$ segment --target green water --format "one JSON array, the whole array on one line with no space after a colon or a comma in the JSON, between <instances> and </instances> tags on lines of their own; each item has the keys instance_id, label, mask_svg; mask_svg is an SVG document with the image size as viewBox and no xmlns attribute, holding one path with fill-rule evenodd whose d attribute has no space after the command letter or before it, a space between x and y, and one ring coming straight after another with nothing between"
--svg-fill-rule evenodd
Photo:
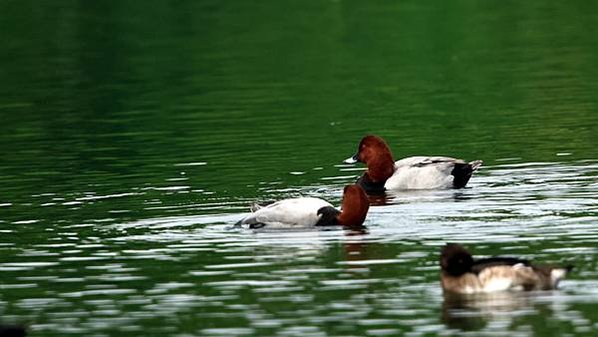
<instances>
[{"instance_id":1,"label":"green water","mask_svg":"<svg viewBox=\"0 0 598 337\"><path fill-rule=\"evenodd\" d=\"M508 336L590 336L598 333L598 66L598 5L590 1L349 1L341 0L273 1L0 1L0 152L0 322L27 324L31 336ZM244 215L250 203L309 194L338 204L343 185L354 181L363 167L340 164L355 152L359 139L368 132L386 138L396 159L410 155L447 155L486 162L465 190L401 193L370 210L363 235L340 230L271 233L231 230L229 226ZM454 300L443 297L438 280L438 249L447 241L464 243L479 255L515 255L540 261L575 264L577 268L557 291Z\"/></svg>"}]
</instances>

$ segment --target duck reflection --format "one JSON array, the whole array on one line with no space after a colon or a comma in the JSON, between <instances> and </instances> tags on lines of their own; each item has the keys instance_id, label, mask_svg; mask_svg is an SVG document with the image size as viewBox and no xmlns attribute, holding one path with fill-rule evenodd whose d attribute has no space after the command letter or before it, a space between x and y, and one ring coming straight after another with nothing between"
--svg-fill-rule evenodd
<instances>
[{"instance_id":1,"label":"duck reflection","mask_svg":"<svg viewBox=\"0 0 598 337\"><path fill-rule=\"evenodd\" d=\"M349 231L350 230L345 230L345 238L342 244L344 252L344 262L346 270L361 273L370 269L372 263L377 264L388 258L380 249L376 249L376 244L368 237L369 233L366 227L362 227L362 228Z\"/></svg>"},{"instance_id":2,"label":"duck reflection","mask_svg":"<svg viewBox=\"0 0 598 337\"><path fill-rule=\"evenodd\" d=\"M368 197L370 204L370 206L382 206L394 203L391 201L395 198L391 195L385 194L386 193L383 193L379 194L369 194Z\"/></svg>"},{"instance_id":3,"label":"duck reflection","mask_svg":"<svg viewBox=\"0 0 598 337\"><path fill-rule=\"evenodd\" d=\"M442 321L450 328L458 329L468 331L483 329L490 321L500 320L507 323L511 321L523 311L529 312L532 308L529 294L518 292L497 292L495 293L463 294L445 293L442 308Z\"/></svg>"},{"instance_id":4,"label":"duck reflection","mask_svg":"<svg viewBox=\"0 0 598 337\"><path fill-rule=\"evenodd\" d=\"M357 228L350 230L346 230L344 235L348 238L343 244L344 249L346 258L346 261L356 261L363 260L364 253L367 243L363 238L368 234L366 227Z\"/></svg>"},{"instance_id":5,"label":"duck reflection","mask_svg":"<svg viewBox=\"0 0 598 337\"><path fill-rule=\"evenodd\" d=\"M421 190L399 191L387 191L381 195L369 195L371 205L380 206L390 204L399 204L432 201L437 201L460 202L476 198L477 194L469 190L465 189L466 190Z\"/></svg>"}]
</instances>

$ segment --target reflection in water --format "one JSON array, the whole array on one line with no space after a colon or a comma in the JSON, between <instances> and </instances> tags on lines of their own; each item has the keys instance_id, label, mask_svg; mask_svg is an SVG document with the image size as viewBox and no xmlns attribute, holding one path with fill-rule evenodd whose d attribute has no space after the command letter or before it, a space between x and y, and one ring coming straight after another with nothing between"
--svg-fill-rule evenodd
<instances>
[{"instance_id":1,"label":"reflection in water","mask_svg":"<svg viewBox=\"0 0 598 337\"><path fill-rule=\"evenodd\" d=\"M531 311L530 303L528 295L520 292L506 292L501 292L482 294L455 294L445 293L442 308L442 321L449 327L464 330L479 330L485 327L489 321L494 320L511 321L513 317L521 313L526 308Z\"/></svg>"},{"instance_id":2,"label":"reflection in water","mask_svg":"<svg viewBox=\"0 0 598 337\"><path fill-rule=\"evenodd\" d=\"M463 201L471 199L473 196L468 190L472 188L465 188L461 189L435 190L407 190L387 191L381 194L368 194L369 201L371 206L380 206L404 203L406 202L423 201L439 201L443 200L448 201Z\"/></svg>"},{"instance_id":3,"label":"reflection in water","mask_svg":"<svg viewBox=\"0 0 598 337\"><path fill-rule=\"evenodd\" d=\"M368 198L371 206L382 206L388 204L386 203L391 203L393 198L392 195L386 194L368 194Z\"/></svg>"},{"instance_id":4,"label":"reflection in water","mask_svg":"<svg viewBox=\"0 0 598 337\"><path fill-rule=\"evenodd\" d=\"M560 291L511 292L510 291L485 294L472 294L466 295L444 294L441 319L448 328L466 331L477 331L481 334L494 336L503 335L508 336L519 335L526 336L530 335L537 336L561 336L567 329L562 326L572 326L574 331L583 332L592 331L589 327L592 323L572 306L568 305L567 295ZM562 327L556 331L552 329L558 325Z\"/></svg>"},{"instance_id":5,"label":"reflection in water","mask_svg":"<svg viewBox=\"0 0 598 337\"><path fill-rule=\"evenodd\" d=\"M572 337L596 336L598 213L596 207L598 161L596 135L598 99L596 25L597 2L482 1L247 1L241 0L153 1L151 7L140 1L23 1L0 1L0 33L3 45L0 57L0 148L0 312L3 324L27 322L33 336L56 337L127 336L312 336L447 336L453 332L438 318L443 299L438 280L437 248L448 241L474 243L482 255L507 254L556 263L583 259L584 270L567 281L571 289L554 296L528 296L510 317L508 305L476 310L477 302L449 312L454 320L460 313L478 317L492 336L551 336L553 330ZM313 195L339 205L342 187L362 174L363 167L338 166L365 133L378 133L389 141L397 158L418 154L452 154L467 158L483 158L488 164L460 191L410 191L374 200L365 223L367 233L354 234L339 229L277 232L230 230L250 201ZM515 322L518 326L493 328L495 324Z\"/></svg>"},{"instance_id":6,"label":"reflection in water","mask_svg":"<svg viewBox=\"0 0 598 337\"><path fill-rule=\"evenodd\" d=\"M367 242L365 239L365 237L368 233L364 227L362 230L345 230L345 238L347 238L343 241L343 245L345 256L345 261L359 261L368 259L366 251L367 246ZM348 268L363 268L358 265L354 264L348 264Z\"/></svg>"},{"instance_id":7,"label":"reflection in water","mask_svg":"<svg viewBox=\"0 0 598 337\"><path fill-rule=\"evenodd\" d=\"M458 195L470 196L455 202L455 191L428 191L397 196L382 207L371 206L364 229L355 231L332 228L291 231L257 231L230 228L241 216L251 198L223 203L213 201L186 205L195 215L177 215L182 205L164 205L162 209L175 214L127 221L101 219L89 224L57 224L49 238L38 238L37 224L21 224L19 234L28 236L31 244L20 247L7 246L7 262L0 263L3 279L0 307L13 314L7 322L32 321L32 329L56 337L65 323L73 330L86 324L99 332L101 326L116 329L124 324L132 331L146 330L171 335L157 320L177 320L197 313L210 318L181 327L188 335L221 336L241 336L248 333L261 336L294 335L400 335L409 331L414 336L449 334L449 329L477 330L494 337L498 328L509 336L549 335L541 324L547 317L566 325L572 316L579 336L584 336L594 327L589 315L596 300L596 271L592 267L597 230L594 210L596 161L578 163L487 167L470 188L458 191ZM438 278L438 248L448 241L475 242L480 255L516 255L535 260L568 263L582 256L590 261L588 269L566 281L563 291L526 295L508 293L451 299L443 299ZM328 185L275 190L264 196L318 195L338 200L343 183L332 187ZM203 210L218 204L217 214L206 214ZM109 198L102 201L115 204L124 198ZM75 335L86 335L86 328L80 328ZM79 307L90 307L89 311L75 310Z\"/></svg>"}]
</instances>

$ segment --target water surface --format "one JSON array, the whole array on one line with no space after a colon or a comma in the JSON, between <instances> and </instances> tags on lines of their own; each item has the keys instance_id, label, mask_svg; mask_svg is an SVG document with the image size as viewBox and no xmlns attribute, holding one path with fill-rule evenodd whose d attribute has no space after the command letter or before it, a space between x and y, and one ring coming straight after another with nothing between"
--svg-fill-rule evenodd
<instances>
[{"instance_id":1,"label":"water surface","mask_svg":"<svg viewBox=\"0 0 598 337\"><path fill-rule=\"evenodd\" d=\"M514 1L455 1L443 4L417 1L340 1L266 1L72 2L46 3L9 1L0 4L0 37L5 43L0 58L0 187L0 322L28 324L31 336L446 336L590 336L598 333L598 151L597 10L593 2L525 3ZM298 196L318 196L339 205L343 186L354 181L364 167L341 164L342 160L355 152L360 137L373 132L387 139L396 158L411 155L447 155L486 162L464 190L403 192L390 195L371 208L363 234L344 230L258 231L231 229L231 225L247 212L249 203ZM446 242L462 242L480 256L513 255L548 263L575 264L575 270L557 291L445 299L439 286L438 250Z\"/></svg>"}]
</instances>

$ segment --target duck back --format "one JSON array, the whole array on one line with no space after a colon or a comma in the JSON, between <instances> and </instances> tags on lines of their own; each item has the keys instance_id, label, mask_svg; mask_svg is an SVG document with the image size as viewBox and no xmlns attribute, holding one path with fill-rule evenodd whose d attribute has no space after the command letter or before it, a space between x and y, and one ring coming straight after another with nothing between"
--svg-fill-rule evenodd
<instances>
[{"instance_id":1,"label":"duck back","mask_svg":"<svg viewBox=\"0 0 598 337\"><path fill-rule=\"evenodd\" d=\"M284 228L311 227L317 224L321 216L317 211L324 207L332 207L331 204L321 199L309 197L303 197L301 198L287 199L279 201L264 207L260 208L240 221L235 225L240 226L248 223L252 229L266 226L270 228Z\"/></svg>"}]
</instances>

